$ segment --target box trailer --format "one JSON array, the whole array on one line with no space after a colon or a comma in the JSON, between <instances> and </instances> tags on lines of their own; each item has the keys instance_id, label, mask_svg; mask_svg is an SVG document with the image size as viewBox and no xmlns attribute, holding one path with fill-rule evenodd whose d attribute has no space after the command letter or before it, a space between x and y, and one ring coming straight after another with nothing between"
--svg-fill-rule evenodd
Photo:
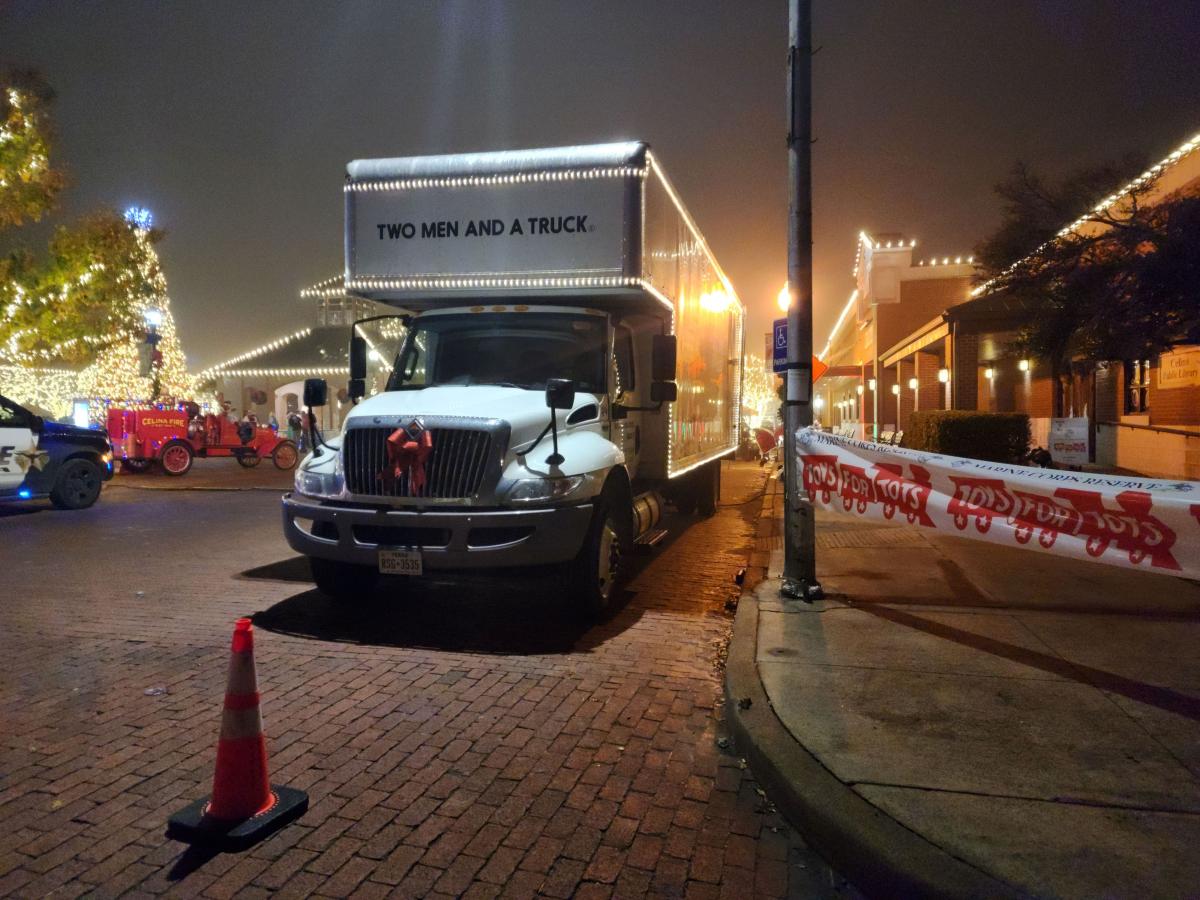
<instances>
[{"instance_id":1,"label":"box trailer","mask_svg":"<svg viewBox=\"0 0 1200 900\"><path fill-rule=\"evenodd\" d=\"M352 293L398 308L395 316L366 319L352 330L350 394L357 402L341 429L299 465L295 491L284 499L284 528L291 545L311 558L318 587L337 596L359 596L383 573L564 564L575 600L593 612L607 605L633 543L653 541L664 497L685 512L712 512L719 489L720 460L738 445L745 309L659 163L644 142L626 142L565 148L356 161L349 164L345 184L345 287ZM319 401L325 386L313 383L308 400Z\"/></svg>"}]
</instances>

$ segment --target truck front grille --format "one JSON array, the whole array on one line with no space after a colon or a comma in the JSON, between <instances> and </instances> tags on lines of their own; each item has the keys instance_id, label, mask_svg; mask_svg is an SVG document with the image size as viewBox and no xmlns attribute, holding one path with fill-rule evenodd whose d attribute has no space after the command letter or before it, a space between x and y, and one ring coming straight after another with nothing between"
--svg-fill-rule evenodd
<instances>
[{"instance_id":1,"label":"truck front grille","mask_svg":"<svg viewBox=\"0 0 1200 900\"><path fill-rule=\"evenodd\" d=\"M388 462L386 440L396 429L391 427L363 427L348 429L345 437L343 465L347 486L351 494L386 497L412 497L432 499L468 499L479 492L491 455L492 434L486 430L434 427L429 429L432 440L432 449L424 465L426 481L418 491L410 491L409 472L404 472L393 480L384 475Z\"/></svg>"}]
</instances>

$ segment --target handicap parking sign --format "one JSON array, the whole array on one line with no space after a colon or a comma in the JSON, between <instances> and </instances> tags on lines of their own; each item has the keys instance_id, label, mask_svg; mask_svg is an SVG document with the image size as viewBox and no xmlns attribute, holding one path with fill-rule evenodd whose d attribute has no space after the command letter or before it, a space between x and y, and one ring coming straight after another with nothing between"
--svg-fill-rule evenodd
<instances>
[{"instance_id":1,"label":"handicap parking sign","mask_svg":"<svg viewBox=\"0 0 1200 900\"><path fill-rule=\"evenodd\" d=\"M783 318L773 321L773 346L772 367L773 373L780 374L786 370L787 356L787 340L788 336L787 319Z\"/></svg>"}]
</instances>

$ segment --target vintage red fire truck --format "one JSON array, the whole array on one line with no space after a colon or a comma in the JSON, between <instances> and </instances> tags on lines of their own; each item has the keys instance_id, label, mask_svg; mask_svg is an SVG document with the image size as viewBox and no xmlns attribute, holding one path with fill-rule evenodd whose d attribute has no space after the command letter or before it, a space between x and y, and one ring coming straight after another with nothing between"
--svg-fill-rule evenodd
<instances>
[{"instance_id":1,"label":"vintage red fire truck","mask_svg":"<svg viewBox=\"0 0 1200 900\"><path fill-rule=\"evenodd\" d=\"M157 462L167 475L180 476L189 472L194 458L233 457L244 467L252 468L268 457L278 469L287 470L296 467L299 455L295 443L266 426L235 421L223 414L200 414L195 406L190 410L186 406L177 408L109 409L107 416L107 430L116 460L121 460L124 471L143 472Z\"/></svg>"}]
</instances>

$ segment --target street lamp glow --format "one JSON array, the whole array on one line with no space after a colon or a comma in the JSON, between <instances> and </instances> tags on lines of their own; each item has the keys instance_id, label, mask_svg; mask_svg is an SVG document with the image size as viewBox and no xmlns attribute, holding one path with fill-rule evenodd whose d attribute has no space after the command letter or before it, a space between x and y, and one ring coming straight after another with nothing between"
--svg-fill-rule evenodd
<instances>
[{"instance_id":1,"label":"street lamp glow","mask_svg":"<svg viewBox=\"0 0 1200 900\"><path fill-rule=\"evenodd\" d=\"M870 378L867 385L869 390L873 392L877 389L877 382L875 378Z\"/></svg>"},{"instance_id":2,"label":"street lamp glow","mask_svg":"<svg viewBox=\"0 0 1200 900\"><path fill-rule=\"evenodd\" d=\"M991 367L987 367L984 372L985 378L989 380L993 379L995 375L995 370Z\"/></svg>"},{"instance_id":3,"label":"street lamp glow","mask_svg":"<svg viewBox=\"0 0 1200 900\"><path fill-rule=\"evenodd\" d=\"M1029 371L1030 365L1028 359L1021 359L1018 363L1018 367L1021 372L1025 372Z\"/></svg>"},{"instance_id":4,"label":"street lamp glow","mask_svg":"<svg viewBox=\"0 0 1200 900\"><path fill-rule=\"evenodd\" d=\"M163 319L163 312L159 309L154 307L150 307L145 310L143 315L145 323L150 327L157 328L161 326Z\"/></svg>"},{"instance_id":5,"label":"street lamp glow","mask_svg":"<svg viewBox=\"0 0 1200 900\"><path fill-rule=\"evenodd\" d=\"M787 312L790 306L790 296L789 285L785 282L777 297L777 303L781 311L785 313Z\"/></svg>"},{"instance_id":6,"label":"street lamp glow","mask_svg":"<svg viewBox=\"0 0 1200 900\"><path fill-rule=\"evenodd\" d=\"M917 378L913 377L908 380L908 387L913 390L917 390L919 383Z\"/></svg>"}]
</instances>

